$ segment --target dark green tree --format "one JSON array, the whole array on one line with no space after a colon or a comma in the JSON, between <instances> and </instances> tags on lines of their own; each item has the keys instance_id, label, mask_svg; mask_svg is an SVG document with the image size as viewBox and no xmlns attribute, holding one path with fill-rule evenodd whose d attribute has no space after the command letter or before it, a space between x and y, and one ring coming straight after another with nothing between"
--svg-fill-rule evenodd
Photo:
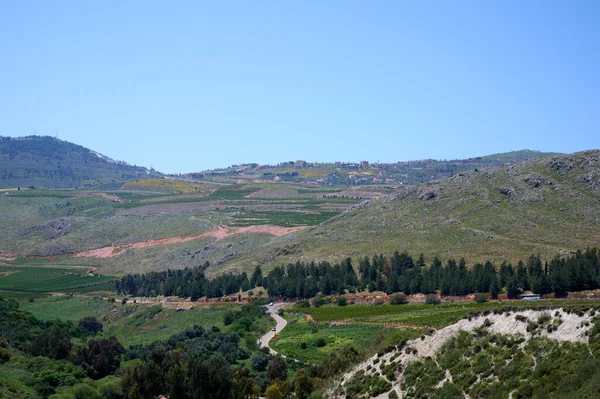
<instances>
[{"instance_id":1,"label":"dark green tree","mask_svg":"<svg viewBox=\"0 0 600 399\"><path fill-rule=\"evenodd\" d=\"M287 366L285 362L281 356L277 356L269 361L267 368L267 373L271 382L277 379L283 381L287 380Z\"/></svg>"},{"instance_id":2,"label":"dark green tree","mask_svg":"<svg viewBox=\"0 0 600 399\"><path fill-rule=\"evenodd\" d=\"M294 376L294 390L296 394L296 399L307 399L313 391L313 385L312 380L304 368L299 368L296 372Z\"/></svg>"},{"instance_id":3,"label":"dark green tree","mask_svg":"<svg viewBox=\"0 0 600 399\"><path fill-rule=\"evenodd\" d=\"M72 344L69 335L66 331L55 325L52 325L45 330L31 342L29 349L30 353L35 356L43 356L55 359L65 359L68 357Z\"/></svg>"}]
</instances>

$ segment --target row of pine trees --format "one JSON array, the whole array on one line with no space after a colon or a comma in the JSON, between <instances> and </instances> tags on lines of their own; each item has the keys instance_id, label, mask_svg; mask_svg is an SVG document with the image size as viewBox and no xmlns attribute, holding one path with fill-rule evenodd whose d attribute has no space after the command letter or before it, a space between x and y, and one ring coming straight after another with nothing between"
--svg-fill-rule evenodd
<instances>
[{"instance_id":1,"label":"row of pine trees","mask_svg":"<svg viewBox=\"0 0 600 399\"><path fill-rule=\"evenodd\" d=\"M257 287L264 287L270 296L286 298L311 298L319 295L340 295L362 291L383 291L389 294L400 292L407 294L421 293L425 294L438 293L443 296L476 293L490 293L494 298L504 291L510 297L515 297L522 292L531 291L537 294L555 294L558 298L570 292L596 289L600 287L600 263L597 249L593 248L565 257L556 256L549 262L542 262L539 255L531 255L525 262L520 261L515 265L504 262L498 266L489 261L468 267L463 259L458 260L448 259L444 264L437 256L427 265L422 253L416 260L406 252L396 252L389 258L383 255L361 258L356 268L350 257L333 265L326 261L305 263L301 262L275 267L267 276L263 276L262 269L258 265L250 277L246 274L224 274L210 280L205 277L204 270L209 266L208 262L199 267L142 274L127 275L117 282L117 291L122 294L137 296L154 296L158 295L188 297L194 300L202 297L215 298L250 290Z\"/></svg>"}]
</instances>

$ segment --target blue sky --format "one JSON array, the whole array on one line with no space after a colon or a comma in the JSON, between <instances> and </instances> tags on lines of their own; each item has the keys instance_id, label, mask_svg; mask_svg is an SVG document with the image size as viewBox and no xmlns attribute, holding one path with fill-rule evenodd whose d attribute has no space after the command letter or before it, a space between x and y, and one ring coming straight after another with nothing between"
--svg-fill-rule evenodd
<instances>
[{"instance_id":1,"label":"blue sky","mask_svg":"<svg viewBox=\"0 0 600 399\"><path fill-rule=\"evenodd\" d=\"M107 1L56 1L8 1L0 3L0 136L47 134L80 144L120 160L169 172L189 172L247 162L270 163L300 159L311 161L394 161L425 158L454 159L527 148L546 151L569 152L600 147L600 1L399 1Z\"/></svg>"}]
</instances>

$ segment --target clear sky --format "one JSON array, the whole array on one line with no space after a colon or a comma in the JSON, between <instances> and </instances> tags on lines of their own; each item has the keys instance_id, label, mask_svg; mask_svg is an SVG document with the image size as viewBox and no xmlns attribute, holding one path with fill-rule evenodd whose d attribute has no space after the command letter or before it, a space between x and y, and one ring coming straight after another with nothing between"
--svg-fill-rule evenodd
<instances>
[{"instance_id":1,"label":"clear sky","mask_svg":"<svg viewBox=\"0 0 600 399\"><path fill-rule=\"evenodd\" d=\"M454 159L527 148L564 153L600 147L600 0L390 1L319 0L239 1L16 1L0 2L0 136L47 134L80 144L111 157L166 172L191 172L246 162L269 163L300 159L311 161L394 161L423 158Z\"/></svg>"}]
</instances>

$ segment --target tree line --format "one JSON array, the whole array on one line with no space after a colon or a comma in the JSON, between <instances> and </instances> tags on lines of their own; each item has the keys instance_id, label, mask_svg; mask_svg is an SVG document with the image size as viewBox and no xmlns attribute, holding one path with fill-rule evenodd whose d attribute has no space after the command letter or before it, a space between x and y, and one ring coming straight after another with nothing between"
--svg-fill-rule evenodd
<instances>
[{"instance_id":1,"label":"tree line","mask_svg":"<svg viewBox=\"0 0 600 399\"><path fill-rule=\"evenodd\" d=\"M154 296L158 295L188 297L194 300L202 297L215 298L261 287L265 288L270 296L286 298L311 298L317 295L340 295L367 290L371 292L382 291L388 293L423 294L438 293L443 296L477 293L489 293L496 298L503 290L511 299L528 290L541 295L553 293L558 297L564 296L569 292L598 289L600 285L600 268L598 248L589 248L565 257L556 256L549 262L542 262L540 255L532 255L524 261L520 260L516 265L506 262L496 265L489 261L478 263L468 268L464 259L449 259L444 263L436 256L427 266L422 254L415 259L405 251L401 253L397 251L390 257L382 255L361 258L356 268L350 257L334 264L327 262L298 262L275 267L267 276L263 275L261 267L256 266L251 276L245 274L223 274L209 281L204 274L209 262L200 267L141 274L129 274L116 283L119 294L139 296Z\"/></svg>"}]
</instances>

